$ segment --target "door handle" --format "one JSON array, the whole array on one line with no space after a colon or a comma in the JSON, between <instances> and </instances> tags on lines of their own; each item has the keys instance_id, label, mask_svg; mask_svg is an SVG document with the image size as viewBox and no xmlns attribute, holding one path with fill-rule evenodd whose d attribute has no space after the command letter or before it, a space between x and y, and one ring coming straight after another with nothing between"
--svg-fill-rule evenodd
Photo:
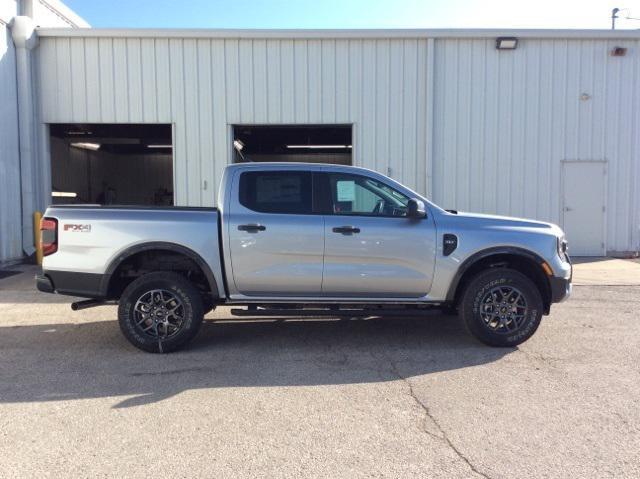
<instances>
[{"instance_id":1,"label":"door handle","mask_svg":"<svg viewBox=\"0 0 640 479\"><path fill-rule=\"evenodd\" d=\"M564 211L566 212L573 211L573 208L566 206L565 208L564 206Z\"/></svg>"},{"instance_id":2,"label":"door handle","mask_svg":"<svg viewBox=\"0 0 640 479\"><path fill-rule=\"evenodd\" d=\"M264 225L256 224L246 224L244 225L240 225L238 226L238 230L242 231L253 232L263 231L267 229Z\"/></svg>"},{"instance_id":3,"label":"door handle","mask_svg":"<svg viewBox=\"0 0 640 479\"><path fill-rule=\"evenodd\" d=\"M339 227L335 227L331 230L335 233L339 233L347 235L347 234L360 233L360 228L351 226L343 226Z\"/></svg>"}]
</instances>

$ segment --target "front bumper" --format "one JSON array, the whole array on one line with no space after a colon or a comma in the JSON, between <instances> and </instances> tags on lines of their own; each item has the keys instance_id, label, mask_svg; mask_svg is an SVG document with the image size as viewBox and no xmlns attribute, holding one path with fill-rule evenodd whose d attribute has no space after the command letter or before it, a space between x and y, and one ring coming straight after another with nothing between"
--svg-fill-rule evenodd
<instances>
[{"instance_id":1,"label":"front bumper","mask_svg":"<svg viewBox=\"0 0 640 479\"><path fill-rule=\"evenodd\" d=\"M568 279L555 277L550 277L551 297L551 303L557 303L562 302L570 297L572 290L572 285L571 278Z\"/></svg>"}]
</instances>

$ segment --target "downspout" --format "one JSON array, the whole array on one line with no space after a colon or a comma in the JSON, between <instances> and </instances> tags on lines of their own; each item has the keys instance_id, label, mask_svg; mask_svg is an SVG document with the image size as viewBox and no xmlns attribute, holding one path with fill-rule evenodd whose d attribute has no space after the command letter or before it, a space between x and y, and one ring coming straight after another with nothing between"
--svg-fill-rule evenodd
<instances>
[{"instance_id":1,"label":"downspout","mask_svg":"<svg viewBox=\"0 0 640 479\"><path fill-rule=\"evenodd\" d=\"M32 19L26 16L15 16L10 25L16 56L16 70L18 97L18 121L21 188L22 230L22 247L25 254L32 255L35 251L33 240L34 236L32 215L35 211L36 183L35 173L36 155L37 148L36 139L34 108L32 58L31 51L37 44L37 37L35 33L35 26Z\"/></svg>"}]
</instances>

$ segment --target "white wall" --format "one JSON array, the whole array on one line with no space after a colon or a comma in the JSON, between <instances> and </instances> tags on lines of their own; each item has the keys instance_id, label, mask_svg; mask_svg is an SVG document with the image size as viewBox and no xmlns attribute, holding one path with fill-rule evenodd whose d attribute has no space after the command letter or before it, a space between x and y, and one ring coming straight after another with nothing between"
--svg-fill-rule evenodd
<instances>
[{"instance_id":1,"label":"white wall","mask_svg":"<svg viewBox=\"0 0 640 479\"><path fill-rule=\"evenodd\" d=\"M379 170L429 196L444 207L531 217L560 222L560 165L562 160L608 160L607 251L640 250L640 133L640 44L637 33L599 32L523 32L517 51L495 51L495 33L464 31L452 34L425 31L416 38L405 38L412 33L393 31L388 38L372 38L373 33L348 32L341 38L328 38L331 33L321 33L319 38L300 38L301 33L282 39L249 31L250 38L221 38L222 32L167 32L101 32L76 35L41 31L39 58L40 106L43 122L174 123L175 196L179 205L213 205L222 168L231 160L231 124L293 124L354 123L354 164ZM613 46L628 46L627 56L614 58L608 54ZM589 93L589 100L580 100L581 93Z\"/></svg>"},{"instance_id":2,"label":"white wall","mask_svg":"<svg viewBox=\"0 0 640 479\"><path fill-rule=\"evenodd\" d=\"M7 25L17 11L17 5L15 1L3 1L0 13L0 262L18 258L22 255L20 192L20 167L17 98L16 71L15 51L10 31Z\"/></svg>"},{"instance_id":3,"label":"white wall","mask_svg":"<svg viewBox=\"0 0 640 479\"><path fill-rule=\"evenodd\" d=\"M607 238L607 250L620 252L640 249L640 48L639 40L542 39L521 41L516 51L497 51L494 39L440 39L436 41L434 135L434 200L447 208L530 217L562 224L560 175L562 160L604 160L608 161ZM615 57L609 55L614 46L628 47L627 56Z\"/></svg>"},{"instance_id":4,"label":"white wall","mask_svg":"<svg viewBox=\"0 0 640 479\"><path fill-rule=\"evenodd\" d=\"M213 205L222 171L231 159L231 124L286 124L354 123L354 163L387 172L390 167L394 177L421 191L427 191L427 153L425 136L426 110L427 40L406 39L326 40L134 38L56 38L42 37L39 45L42 122L174 123L175 188L177 205Z\"/></svg>"}]
</instances>

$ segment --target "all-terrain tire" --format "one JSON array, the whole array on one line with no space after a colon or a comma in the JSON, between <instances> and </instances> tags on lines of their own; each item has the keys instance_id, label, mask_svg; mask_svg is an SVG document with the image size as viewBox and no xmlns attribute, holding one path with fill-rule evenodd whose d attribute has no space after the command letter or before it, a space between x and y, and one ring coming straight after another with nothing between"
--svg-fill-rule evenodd
<instances>
[{"instance_id":1,"label":"all-terrain tire","mask_svg":"<svg viewBox=\"0 0 640 479\"><path fill-rule=\"evenodd\" d=\"M543 312L543 302L539 289L530 279L520 272L507 268L492 268L475 276L465 287L459 303L459 315L469 332L480 341L490 346L507 347L514 347L529 339L536 331L540 323Z\"/></svg>"},{"instance_id":2,"label":"all-terrain tire","mask_svg":"<svg viewBox=\"0 0 640 479\"><path fill-rule=\"evenodd\" d=\"M165 353L175 351L183 347L196 335L200 328L203 320L203 309L201 293L184 277L178 274L170 272L152 272L138 278L128 285L122 294L119 301L118 316L119 324L123 334L133 345L142 350L154 353ZM144 320L142 314L135 306L140 301L144 302L141 307L145 307L148 302L153 300L154 291L163 291L160 296L155 292L157 298L162 297L162 301L154 301L154 306L166 302L165 310L175 309L178 304L176 315L180 317L180 322L173 317L174 324L179 322L179 326L163 329L162 324L154 323L153 319ZM145 311L146 316L156 318ZM156 313L161 317L162 311ZM171 296L175 299L167 301Z\"/></svg>"}]
</instances>

